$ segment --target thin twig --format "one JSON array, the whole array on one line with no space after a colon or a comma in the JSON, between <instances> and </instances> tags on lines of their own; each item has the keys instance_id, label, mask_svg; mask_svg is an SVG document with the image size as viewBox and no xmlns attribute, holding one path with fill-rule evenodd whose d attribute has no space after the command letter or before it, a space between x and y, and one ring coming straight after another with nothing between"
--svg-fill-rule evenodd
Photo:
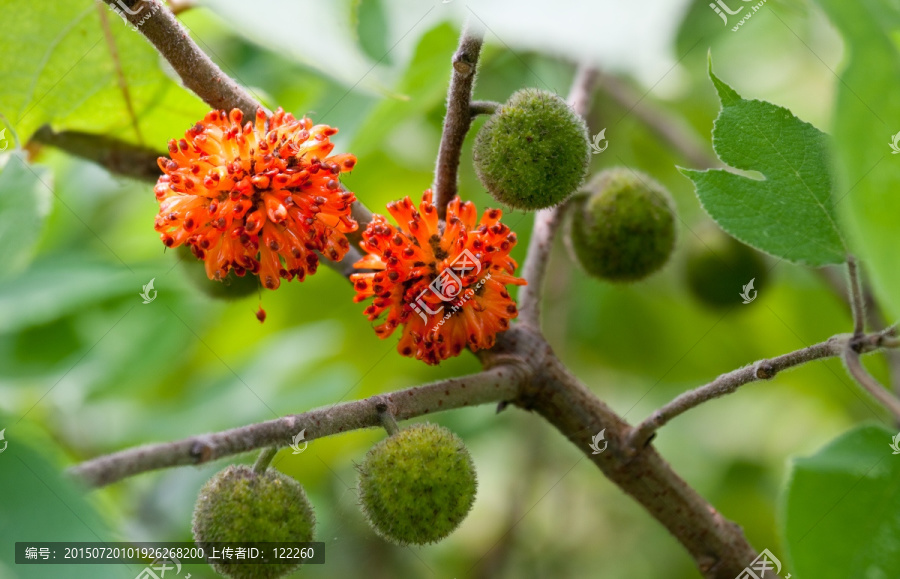
<instances>
[{"instance_id":1,"label":"thin twig","mask_svg":"<svg viewBox=\"0 0 900 579\"><path fill-rule=\"evenodd\" d=\"M267 469L272 460L278 452L279 448L275 446L263 448L254 464L253 469L257 474L263 474Z\"/></svg>"},{"instance_id":2,"label":"thin twig","mask_svg":"<svg viewBox=\"0 0 900 579\"><path fill-rule=\"evenodd\" d=\"M789 353L769 359L765 359L721 375L708 384L682 394L658 410L632 430L628 436L628 446L631 452L638 452L647 444L654 432L677 416L708 401L736 391L740 386L760 380L768 380L783 370L804 364L811 361L839 356L843 354L852 338L849 334L836 335L826 341ZM883 331L863 337L859 342L862 351L871 351L877 348L890 346Z\"/></svg>"},{"instance_id":3,"label":"thin twig","mask_svg":"<svg viewBox=\"0 0 900 579\"><path fill-rule=\"evenodd\" d=\"M855 258L852 255L847 257L847 266L849 278L850 300L854 323L854 336L862 336L864 332L865 318L865 307L857 263Z\"/></svg>"},{"instance_id":4,"label":"thin twig","mask_svg":"<svg viewBox=\"0 0 900 579\"><path fill-rule=\"evenodd\" d=\"M331 435L380 425L376 404L384 403L395 418L403 420L431 413L469 406L494 403L516 399L522 372L508 366L499 366L473 375L455 378L315 410L215 433L190 437L179 441L147 445L126 450L84 462L70 469L69 473L90 487L100 487L140 473L169 467L198 464L266 447L281 447L289 445L294 435L302 429L306 429L305 440L309 441Z\"/></svg>"},{"instance_id":5,"label":"thin twig","mask_svg":"<svg viewBox=\"0 0 900 579\"><path fill-rule=\"evenodd\" d=\"M842 353L844 361L850 373L856 381L876 399L881 404L891 412L896 422L900 420L900 400L896 397L873 377L869 373L862 364L859 353L853 341L849 341L845 346Z\"/></svg>"},{"instance_id":6,"label":"thin twig","mask_svg":"<svg viewBox=\"0 0 900 579\"><path fill-rule=\"evenodd\" d=\"M391 413L386 403L380 403L376 405L376 409L380 423L387 432L391 436L399 432L400 429L395 419Z\"/></svg>"},{"instance_id":7,"label":"thin twig","mask_svg":"<svg viewBox=\"0 0 900 579\"><path fill-rule=\"evenodd\" d=\"M483 40L483 31L469 22L465 26L461 36L458 48L452 58L453 71L448 91L447 108L436 165L433 191L439 217L444 220L446 213L446 208L451 199L457 195L457 180L462 146L471 123L472 114L470 108L470 102L476 74L477 64Z\"/></svg>"},{"instance_id":8,"label":"thin twig","mask_svg":"<svg viewBox=\"0 0 900 579\"><path fill-rule=\"evenodd\" d=\"M541 210L536 213L532 232L526 257L522 270L522 276L529 283L518 291L519 314L520 323L528 324L535 327L539 326L540 303L542 295L542 286L555 234L560 224L563 210L561 206ZM598 78L597 71L590 67L581 67L576 74L570 94L569 103L578 115L584 116L588 114L592 94Z\"/></svg>"},{"instance_id":9,"label":"thin twig","mask_svg":"<svg viewBox=\"0 0 900 579\"><path fill-rule=\"evenodd\" d=\"M480 115L493 115L499 107L503 105L500 103L493 101L471 101L469 108L470 116L472 117Z\"/></svg>"}]
</instances>

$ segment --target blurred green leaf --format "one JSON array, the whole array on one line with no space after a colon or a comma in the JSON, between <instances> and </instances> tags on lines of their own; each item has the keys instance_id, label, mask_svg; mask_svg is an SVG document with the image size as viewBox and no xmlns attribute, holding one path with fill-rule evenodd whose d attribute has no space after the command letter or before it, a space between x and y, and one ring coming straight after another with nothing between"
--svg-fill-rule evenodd
<instances>
[{"instance_id":1,"label":"blurred green leaf","mask_svg":"<svg viewBox=\"0 0 900 579\"><path fill-rule=\"evenodd\" d=\"M17 16L0 19L0 78L5 79L0 88L0 109L10 120L21 138L26 141L40 125L51 123L54 127L115 135L124 139L149 143L165 143L174 127L186 129L206 112L207 107L169 78L160 68L158 54L150 44L104 4L88 0L76 0L60 3L34 3L23 0L3 0L2 13ZM122 85L126 87L141 135L135 131ZM104 22L109 32L109 38L104 32Z\"/></svg>"},{"instance_id":2,"label":"blurred green leaf","mask_svg":"<svg viewBox=\"0 0 900 579\"><path fill-rule=\"evenodd\" d=\"M834 126L838 208L840 217L846 222L853 249L866 264L877 294L890 311L892 321L900 317L900 270L897 266L897 217L900 213L900 159L890 154L889 144L900 128L900 92L884 88L894 86L900 76L900 52L897 45L897 29L900 24L900 7L895 3L871 0L849 3L838 0L818 0L846 41L846 65L835 85L837 90Z\"/></svg>"},{"instance_id":3,"label":"blurred green leaf","mask_svg":"<svg viewBox=\"0 0 900 579\"><path fill-rule=\"evenodd\" d=\"M416 50L409 67L395 89L399 96L386 98L376 106L358 132L349 149L357 156L364 155L382 145L385 139L393 129L406 120L422 114L435 105L444 97L450 76L450 62L457 43L456 32L449 24L441 24L423 36Z\"/></svg>"},{"instance_id":4,"label":"blurred green leaf","mask_svg":"<svg viewBox=\"0 0 900 579\"><path fill-rule=\"evenodd\" d=\"M8 564L19 579L40 579L48 577L63 577L74 579L121 579L124 570L119 565L15 565L12 543L18 541L82 541L97 542L114 540L98 513L86 500L83 491L64 478L58 466L50 462L30 445L37 439L45 451L54 443L24 422L5 428L5 438L8 446L0 456L0 487L2 494L0 501L0 536L4 537L6 543L0 551L0 560ZM131 565L135 576L141 566ZM62 558L64 553L56 553L57 558ZM4 425L12 422L4 419Z\"/></svg>"},{"instance_id":5,"label":"blurred green leaf","mask_svg":"<svg viewBox=\"0 0 900 579\"><path fill-rule=\"evenodd\" d=\"M757 180L720 169L701 171L681 169L694 182L698 197L705 210L724 230L745 243L788 261L816 266L843 262L846 254L831 202L832 183L826 156L827 136L811 125L800 120L787 109L759 100L747 101L713 74L710 61L709 73L722 103L722 109L714 125L713 146L722 161L740 170L761 172L765 179Z\"/></svg>"},{"instance_id":6,"label":"blurred green leaf","mask_svg":"<svg viewBox=\"0 0 900 579\"><path fill-rule=\"evenodd\" d=\"M29 166L21 153L16 152L12 154L0 176L0 214L4 215L0 223L0 261L5 265L0 270L0 280L7 279L21 271L31 259L32 253L41 233L44 220L49 211L51 191L47 188L51 178L48 170Z\"/></svg>"},{"instance_id":7,"label":"blurred green leaf","mask_svg":"<svg viewBox=\"0 0 900 579\"><path fill-rule=\"evenodd\" d=\"M110 297L130 292L138 293L141 289L132 274L119 267L77 254L61 254L52 258L45 258L36 262L20 276L0 286L0 333L23 328L53 320L86 305L96 303Z\"/></svg>"},{"instance_id":8,"label":"blurred green leaf","mask_svg":"<svg viewBox=\"0 0 900 579\"><path fill-rule=\"evenodd\" d=\"M800 579L845 579L849 577L864 577L868 579L886 579L900 576L900 456L893 456L891 449L892 433L880 426L863 426L846 433L812 456L795 460L787 488L783 511L783 528L792 564L789 569Z\"/></svg>"}]
</instances>

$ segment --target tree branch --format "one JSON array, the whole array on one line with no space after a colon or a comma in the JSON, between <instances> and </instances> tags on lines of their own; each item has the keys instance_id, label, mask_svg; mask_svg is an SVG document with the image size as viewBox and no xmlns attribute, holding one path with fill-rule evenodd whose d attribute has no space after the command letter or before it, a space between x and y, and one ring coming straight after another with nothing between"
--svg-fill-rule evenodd
<instances>
[{"instance_id":1,"label":"tree branch","mask_svg":"<svg viewBox=\"0 0 900 579\"><path fill-rule=\"evenodd\" d=\"M521 323L539 327L540 302L542 295L542 286L555 234L560 224L565 205L540 210L535 214L534 225L521 275L529 284L520 288L518 296ZM589 113L591 97L598 78L597 70L589 67L581 67L577 72L570 92L569 103L576 113L584 117Z\"/></svg>"},{"instance_id":2,"label":"tree branch","mask_svg":"<svg viewBox=\"0 0 900 579\"><path fill-rule=\"evenodd\" d=\"M471 22L467 22L462 33L457 51L453 55L452 61L453 71L448 91L447 108L436 165L433 191L439 217L445 219L447 205L457 193L457 180L462 146L471 123L472 114L470 108L470 102L476 74L477 64L483 40L483 32L475 27Z\"/></svg>"},{"instance_id":3,"label":"tree branch","mask_svg":"<svg viewBox=\"0 0 900 579\"><path fill-rule=\"evenodd\" d=\"M72 155L97 163L112 172L140 180L155 183L161 174L157 159L165 154L149 148L135 145L116 139L99 135L74 131L54 132L49 125L44 125L32 136L31 141L55 147Z\"/></svg>"},{"instance_id":4,"label":"tree branch","mask_svg":"<svg viewBox=\"0 0 900 579\"><path fill-rule=\"evenodd\" d=\"M627 435L631 427L591 392L563 366L536 329L518 325L500 336L491 356L485 356L487 363L495 356L498 360L519 356L533 372L522 384L522 391L514 403L523 409L536 412L553 425L598 467L612 481L639 503L677 538L693 557L704 576L709 579L733 579L756 556L756 552L743 535L739 527L726 519L680 478L651 446L636 457L627 452ZM609 445L605 451L598 454L591 453L592 437L605 428Z\"/></svg>"},{"instance_id":5,"label":"tree branch","mask_svg":"<svg viewBox=\"0 0 900 579\"><path fill-rule=\"evenodd\" d=\"M239 108L247 119L255 119L256 112L262 105L225 73L201 50L161 0L123 0L135 14L119 10L117 0L103 0L108 4L125 15L129 22L139 30L172 66L186 87L195 93L213 109L229 111L234 108Z\"/></svg>"},{"instance_id":6,"label":"tree branch","mask_svg":"<svg viewBox=\"0 0 900 579\"><path fill-rule=\"evenodd\" d=\"M90 487L100 487L143 472L184 465L194 465L270 446L281 447L289 445L293 436L302 429L306 429L305 440L309 441L338 433L381 425L377 406L384 403L393 417L403 420L450 409L513 400L517 397L522 374L518 368L502 365L473 375L450 379L303 413L210 434L195 436L179 441L141 446L84 462L70 469L70 474Z\"/></svg>"}]
</instances>

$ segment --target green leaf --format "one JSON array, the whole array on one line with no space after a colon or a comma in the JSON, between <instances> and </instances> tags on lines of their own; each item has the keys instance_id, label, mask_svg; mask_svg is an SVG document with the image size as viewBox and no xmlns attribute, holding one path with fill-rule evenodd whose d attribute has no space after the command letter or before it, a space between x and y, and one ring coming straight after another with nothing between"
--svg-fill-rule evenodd
<instances>
[{"instance_id":1,"label":"green leaf","mask_svg":"<svg viewBox=\"0 0 900 579\"><path fill-rule=\"evenodd\" d=\"M129 141L163 145L175 129L184 130L209 110L200 100L181 87L162 71L158 54L145 38L105 5L91 0L75 0L59 3L37 3L24 0L3 0L3 13L16 15L0 20L0 77L0 110L11 122L23 141L27 141L37 128L50 122L54 127L113 135ZM137 131L134 126L135 117L139 120Z\"/></svg>"},{"instance_id":2,"label":"green leaf","mask_svg":"<svg viewBox=\"0 0 900 579\"><path fill-rule=\"evenodd\" d=\"M787 487L782 509L783 535L786 539L791 562L790 570L799 578L840 579L855 577L870 579L884 579L900 577L900 455L891 454L892 433L880 426L864 426L846 433L812 456L795 460Z\"/></svg>"},{"instance_id":3,"label":"green leaf","mask_svg":"<svg viewBox=\"0 0 900 579\"><path fill-rule=\"evenodd\" d=\"M5 264L0 270L0 280L8 279L21 271L29 262L42 231L42 226L51 206L50 175L45 169L29 166L21 153L16 152L10 156L0 176L0 245L0 263Z\"/></svg>"},{"instance_id":4,"label":"green leaf","mask_svg":"<svg viewBox=\"0 0 900 579\"><path fill-rule=\"evenodd\" d=\"M142 566L130 565L124 569L118 565L15 565L13 541L79 541L96 542L116 540L92 505L88 503L82 490L64 478L57 466L49 461L42 453L53 452L59 455L59 449L51 439L26 422L16 422L0 414L7 449L0 454L0 487L2 494L0 501L0 535L6 539L4 548L0 550L0 562L6 563L19 579L38 579L48 577L63 577L75 579L110 579L122 577L123 572L133 570L129 576L135 576ZM35 449L38 445L43 450L39 454ZM56 558L62 558L64 554L59 552Z\"/></svg>"},{"instance_id":5,"label":"green leaf","mask_svg":"<svg viewBox=\"0 0 900 579\"><path fill-rule=\"evenodd\" d=\"M449 24L441 24L423 36L416 50L409 67L401 80L394 90L399 96L386 98L374 108L363 125L357 132L356 137L349 148L356 156L361 156L380 146L391 131L404 121L416 115L421 115L444 98L451 71L450 62L457 43L456 32Z\"/></svg>"},{"instance_id":6,"label":"green leaf","mask_svg":"<svg viewBox=\"0 0 900 579\"><path fill-rule=\"evenodd\" d=\"M837 224L831 199L832 185L827 156L827 136L811 125L800 120L787 109L764 101L746 100L714 75L710 64L709 74L723 105L713 129L713 146L720 160L736 169L761 172L763 179L755 179L719 169L703 171L681 169L694 183L699 200L709 215L728 233L747 244L788 261L815 266L844 262L846 255L845 245Z\"/></svg>"},{"instance_id":7,"label":"green leaf","mask_svg":"<svg viewBox=\"0 0 900 579\"><path fill-rule=\"evenodd\" d=\"M900 212L900 155L894 155L889 147L893 135L900 131L900 92L885 88L895 86L900 74L900 51L897 44L897 30L900 25L900 6L880 0L861 0L850 3L839 0L818 0L845 40L846 63L836 82L836 101L834 120L837 196L842 199L837 206L838 214L846 226L852 250L865 264L880 303L888 309L891 321L900 318L900 270L897 266L898 217Z\"/></svg>"}]
</instances>

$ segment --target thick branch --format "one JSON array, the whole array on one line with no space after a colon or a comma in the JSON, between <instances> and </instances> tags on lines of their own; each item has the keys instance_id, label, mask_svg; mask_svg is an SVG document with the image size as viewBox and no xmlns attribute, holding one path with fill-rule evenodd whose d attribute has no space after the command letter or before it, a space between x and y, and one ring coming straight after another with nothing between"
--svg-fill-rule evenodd
<instances>
[{"instance_id":1,"label":"thick branch","mask_svg":"<svg viewBox=\"0 0 900 579\"><path fill-rule=\"evenodd\" d=\"M129 22L137 28L172 66L186 87L195 93L213 109L229 111L234 108L241 109L247 119L255 118L256 112L262 105L225 73L201 50L167 7L159 0L123 0L135 14L120 10L116 0L103 0L108 4L125 15Z\"/></svg>"},{"instance_id":2,"label":"thick branch","mask_svg":"<svg viewBox=\"0 0 900 579\"><path fill-rule=\"evenodd\" d=\"M627 435L631 427L565 369L536 330L523 326L516 326L501 336L495 353L499 357L513 355L517 351L526 358L534 373L523 385L521 394L515 404L526 410L534 411L550 422L599 468L607 477L638 502L679 540L693 557L704 576L709 579L733 579L756 556L756 552L743 535L740 528L726 519L680 478L651 446L635 457L627 452ZM590 446L594 436L605 429L609 447L603 452L594 455Z\"/></svg>"},{"instance_id":3,"label":"thick branch","mask_svg":"<svg viewBox=\"0 0 900 579\"><path fill-rule=\"evenodd\" d=\"M393 417L400 420L451 409L512 400L516 399L522 375L517 369L509 366L499 366L474 375L450 379L299 414L210 434L197 436L174 442L147 445L100 457L80 464L70 469L70 474L90 487L100 487L139 473L176 466L200 464L220 458L272 446L287 446L300 430L306 429L305 440L309 441L338 433L381 425L377 405L385 404Z\"/></svg>"},{"instance_id":4,"label":"thick branch","mask_svg":"<svg viewBox=\"0 0 900 579\"><path fill-rule=\"evenodd\" d=\"M520 288L518 297L521 323L539 327L540 304L542 293L542 286L554 237L562 219L563 206L558 206L537 211L525 261L522 270L522 276L529 284ZM597 70L587 67L582 67L577 71L570 94L569 103L578 115L586 116L589 110L591 97L598 77Z\"/></svg>"},{"instance_id":5,"label":"thick branch","mask_svg":"<svg viewBox=\"0 0 900 579\"><path fill-rule=\"evenodd\" d=\"M483 32L467 23L461 36L458 48L452 59L453 71L448 91L447 110L436 165L433 191L439 217L445 219L447 205L457 193L457 180L462 146L471 123L472 113L470 109L471 96L476 74L476 69L483 39Z\"/></svg>"}]
</instances>

